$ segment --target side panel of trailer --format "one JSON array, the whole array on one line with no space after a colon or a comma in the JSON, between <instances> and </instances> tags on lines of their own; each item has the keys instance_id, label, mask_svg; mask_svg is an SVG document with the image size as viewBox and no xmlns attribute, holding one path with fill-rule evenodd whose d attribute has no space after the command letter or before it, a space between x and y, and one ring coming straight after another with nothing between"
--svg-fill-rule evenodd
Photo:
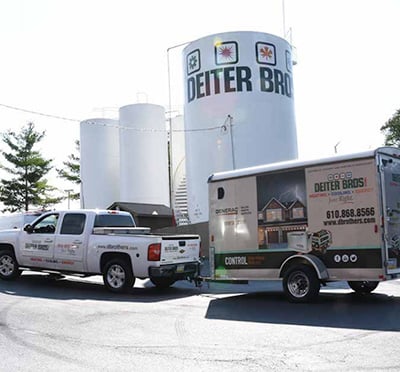
<instances>
[{"instance_id":1,"label":"side panel of trailer","mask_svg":"<svg viewBox=\"0 0 400 372\"><path fill-rule=\"evenodd\" d=\"M378 280L385 274L380 215L381 207L380 181L374 157L286 169L212 182L209 183L210 206L210 256L212 260L212 276L216 279L277 279L283 263L290 257L297 254L310 254L318 257L328 269L330 280ZM392 266L396 264L392 258Z\"/></svg>"},{"instance_id":2,"label":"side panel of trailer","mask_svg":"<svg viewBox=\"0 0 400 372\"><path fill-rule=\"evenodd\" d=\"M375 158L325 165L306 168L308 215L308 229L313 237L325 233L330 235L331 240L321 248L315 247L315 243L312 244L312 252L320 257L328 269L330 279L363 279L378 280L383 273L383 264L380 222L380 195Z\"/></svg>"}]
</instances>

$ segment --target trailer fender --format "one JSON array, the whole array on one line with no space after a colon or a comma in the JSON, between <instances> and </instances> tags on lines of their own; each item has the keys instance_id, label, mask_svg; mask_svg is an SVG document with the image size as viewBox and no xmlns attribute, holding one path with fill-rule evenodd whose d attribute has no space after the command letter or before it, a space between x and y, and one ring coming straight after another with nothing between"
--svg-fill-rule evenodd
<instances>
[{"instance_id":1,"label":"trailer fender","mask_svg":"<svg viewBox=\"0 0 400 372\"><path fill-rule=\"evenodd\" d=\"M283 277L287 269L292 266L297 264L306 263L312 266L315 270L319 279L322 280L329 280L329 275L327 269L324 263L317 257L311 254L302 254L300 255L294 255L287 258L283 263L280 268L279 277Z\"/></svg>"}]
</instances>

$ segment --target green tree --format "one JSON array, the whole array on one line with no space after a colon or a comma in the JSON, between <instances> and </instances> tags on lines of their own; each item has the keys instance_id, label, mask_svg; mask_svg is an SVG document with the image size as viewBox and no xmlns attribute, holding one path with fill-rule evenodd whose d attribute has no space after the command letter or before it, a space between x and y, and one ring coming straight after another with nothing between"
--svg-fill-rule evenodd
<instances>
[{"instance_id":1,"label":"green tree","mask_svg":"<svg viewBox=\"0 0 400 372\"><path fill-rule=\"evenodd\" d=\"M67 161L63 162L65 168L61 169L56 169L58 173L59 177L71 182L75 185L81 185L80 170L80 155L70 154ZM78 200L80 197L80 193L79 192L75 193L72 193L68 196L73 200ZM80 144L79 140L75 140L75 146L77 154L80 154Z\"/></svg>"},{"instance_id":2,"label":"green tree","mask_svg":"<svg viewBox=\"0 0 400 372\"><path fill-rule=\"evenodd\" d=\"M400 109L396 111L396 113L381 127L381 131L385 136L385 145L389 146L393 146L400 147Z\"/></svg>"},{"instance_id":3,"label":"green tree","mask_svg":"<svg viewBox=\"0 0 400 372\"><path fill-rule=\"evenodd\" d=\"M11 175L11 179L1 179L0 188L0 200L6 208L3 210L13 212L23 210L28 211L30 206L35 207L47 208L61 201L63 197L52 197L51 193L57 189L49 185L47 180L44 177L52 168L51 164L52 160L47 160L43 158L39 151L34 150L34 146L44 138L45 132L40 133L35 130L33 123L29 123L23 128L20 133L16 133L10 130L1 135L4 143L9 147L9 151L1 150L1 153L10 166L0 165L2 169Z\"/></svg>"}]
</instances>

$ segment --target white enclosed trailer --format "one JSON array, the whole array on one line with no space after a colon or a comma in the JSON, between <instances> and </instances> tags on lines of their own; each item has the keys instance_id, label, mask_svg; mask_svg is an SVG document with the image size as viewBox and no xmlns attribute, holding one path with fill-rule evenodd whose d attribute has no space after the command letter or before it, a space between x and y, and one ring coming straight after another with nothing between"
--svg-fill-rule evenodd
<instances>
[{"instance_id":1,"label":"white enclosed trailer","mask_svg":"<svg viewBox=\"0 0 400 372\"><path fill-rule=\"evenodd\" d=\"M307 302L317 297L321 285L333 281L347 280L351 288L357 292L368 293L375 289L380 281L400 277L400 149L384 147L373 151L309 161L290 161L218 173L209 177L209 200L210 258L211 280L282 280L285 294L292 302Z\"/></svg>"}]
</instances>

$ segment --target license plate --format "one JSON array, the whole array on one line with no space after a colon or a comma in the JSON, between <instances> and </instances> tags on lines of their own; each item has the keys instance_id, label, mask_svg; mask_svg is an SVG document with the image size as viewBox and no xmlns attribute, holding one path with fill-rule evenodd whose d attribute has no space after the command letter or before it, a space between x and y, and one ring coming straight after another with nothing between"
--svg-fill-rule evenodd
<instances>
[{"instance_id":1,"label":"license plate","mask_svg":"<svg viewBox=\"0 0 400 372\"><path fill-rule=\"evenodd\" d=\"M387 266L389 270L393 270L397 268L397 259L395 258L390 258L392 259L388 259L387 264Z\"/></svg>"},{"instance_id":2,"label":"license plate","mask_svg":"<svg viewBox=\"0 0 400 372\"><path fill-rule=\"evenodd\" d=\"M184 273L185 265L181 264L179 265L177 265L177 273L182 273L183 271Z\"/></svg>"}]
</instances>

